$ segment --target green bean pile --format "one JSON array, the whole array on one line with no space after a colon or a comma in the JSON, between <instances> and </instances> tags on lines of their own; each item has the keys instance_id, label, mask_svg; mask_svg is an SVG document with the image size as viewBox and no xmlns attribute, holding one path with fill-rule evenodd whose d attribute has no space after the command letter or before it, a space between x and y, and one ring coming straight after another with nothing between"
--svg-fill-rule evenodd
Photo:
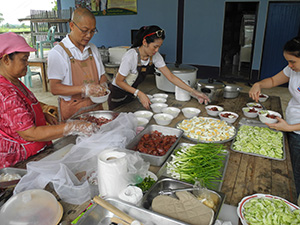
<instances>
[{"instance_id":1,"label":"green bean pile","mask_svg":"<svg viewBox=\"0 0 300 225\"><path fill-rule=\"evenodd\" d=\"M167 163L167 173L172 177L179 180L194 184L196 181L200 181L201 184L208 188L215 189L217 182L221 182L221 176L222 178L221 170L223 167L223 162L225 158L224 149L223 145L211 143L200 143L193 146L184 146L171 155L172 158L170 162Z\"/></svg>"}]
</instances>

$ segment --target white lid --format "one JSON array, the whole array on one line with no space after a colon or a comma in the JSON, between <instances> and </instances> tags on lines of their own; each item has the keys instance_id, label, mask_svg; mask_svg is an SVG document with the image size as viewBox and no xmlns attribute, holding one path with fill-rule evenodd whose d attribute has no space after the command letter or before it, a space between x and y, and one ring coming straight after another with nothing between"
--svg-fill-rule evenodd
<instances>
[{"instance_id":1,"label":"white lid","mask_svg":"<svg viewBox=\"0 0 300 225\"><path fill-rule=\"evenodd\" d=\"M1 224L12 225L18 224L27 225L54 225L58 224L61 219L63 212L62 206L51 193L41 189L35 189L31 190L28 190L17 194L11 197L2 207L0 213L0 218Z\"/></svg>"}]
</instances>

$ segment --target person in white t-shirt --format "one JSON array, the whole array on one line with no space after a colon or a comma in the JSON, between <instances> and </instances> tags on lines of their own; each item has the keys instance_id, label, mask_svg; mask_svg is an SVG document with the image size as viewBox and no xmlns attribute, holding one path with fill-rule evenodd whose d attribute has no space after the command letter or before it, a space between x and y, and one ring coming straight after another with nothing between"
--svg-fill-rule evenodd
<instances>
[{"instance_id":1,"label":"person in white t-shirt","mask_svg":"<svg viewBox=\"0 0 300 225\"><path fill-rule=\"evenodd\" d=\"M207 104L210 100L205 94L201 93L184 83L181 79L177 77L169 70L164 61L163 58L158 51L162 44L165 38L165 31L159 27L154 25L152 26L142 26L137 33L131 49L126 52L123 57L118 72L109 87L110 87L111 93L108 100L109 109L112 110L121 105L131 102L137 96L145 109L149 109L151 103L147 95L138 89L137 90L138 85L144 81L146 74L154 74L154 66L171 82L175 85L189 92L194 97L198 99L199 103L203 103Z\"/></svg>"},{"instance_id":2,"label":"person in white t-shirt","mask_svg":"<svg viewBox=\"0 0 300 225\"><path fill-rule=\"evenodd\" d=\"M70 33L57 45L48 52L48 77L52 94L60 96L59 108L61 121L65 121L77 113L94 110L99 110L103 109L102 104L95 104L90 100L89 96L99 96L104 95L106 90L105 86L107 79L105 75L105 71L98 48L93 44L89 42L95 33L97 33L95 16L87 8L77 8L73 13L71 22L70 23Z\"/></svg>"},{"instance_id":3,"label":"person in white t-shirt","mask_svg":"<svg viewBox=\"0 0 300 225\"><path fill-rule=\"evenodd\" d=\"M270 88L281 85L285 83L289 83L288 86L290 94L291 92L292 97L287 106L286 111L286 120L277 117L278 122L273 124L267 124L270 128L282 131L288 132L289 147L291 154L291 158L293 169L297 193L299 196L300 192L300 37L295 37L286 43L283 49L283 54L288 63L288 65L281 71L272 77L265 79L254 84L250 90L249 95L253 100L258 101L261 89L266 88Z\"/></svg>"}]
</instances>

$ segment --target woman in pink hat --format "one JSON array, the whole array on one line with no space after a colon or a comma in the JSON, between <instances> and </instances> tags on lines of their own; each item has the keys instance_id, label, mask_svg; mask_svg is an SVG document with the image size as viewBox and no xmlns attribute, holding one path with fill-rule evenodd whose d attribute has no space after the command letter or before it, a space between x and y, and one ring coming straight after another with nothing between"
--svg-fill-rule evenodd
<instances>
[{"instance_id":1,"label":"woman in pink hat","mask_svg":"<svg viewBox=\"0 0 300 225\"><path fill-rule=\"evenodd\" d=\"M37 51L28 45L23 37L11 32L0 34L0 168L11 166L32 156L43 150L51 144L51 140L59 138L65 135L78 134L82 134L89 135L96 130L96 126L88 122L78 121L69 121L66 123L58 124L56 119L49 114L44 114L40 104L33 93L18 79L26 75L28 62L29 52ZM46 125L47 121L50 125Z\"/></svg>"}]
</instances>

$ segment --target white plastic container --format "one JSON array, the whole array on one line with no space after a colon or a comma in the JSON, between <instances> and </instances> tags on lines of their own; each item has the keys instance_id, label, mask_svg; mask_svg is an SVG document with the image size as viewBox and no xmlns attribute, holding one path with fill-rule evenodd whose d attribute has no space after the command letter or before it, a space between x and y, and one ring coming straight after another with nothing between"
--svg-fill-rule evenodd
<instances>
[{"instance_id":1,"label":"white plastic container","mask_svg":"<svg viewBox=\"0 0 300 225\"><path fill-rule=\"evenodd\" d=\"M183 89L178 87L177 85L175 88L175 99L178 101L189 101L191 98L191 96L189 92ZM188 86L189 84L189 82L184 80L183 82L185 82Z\"/></svg>"}]
</instances>

